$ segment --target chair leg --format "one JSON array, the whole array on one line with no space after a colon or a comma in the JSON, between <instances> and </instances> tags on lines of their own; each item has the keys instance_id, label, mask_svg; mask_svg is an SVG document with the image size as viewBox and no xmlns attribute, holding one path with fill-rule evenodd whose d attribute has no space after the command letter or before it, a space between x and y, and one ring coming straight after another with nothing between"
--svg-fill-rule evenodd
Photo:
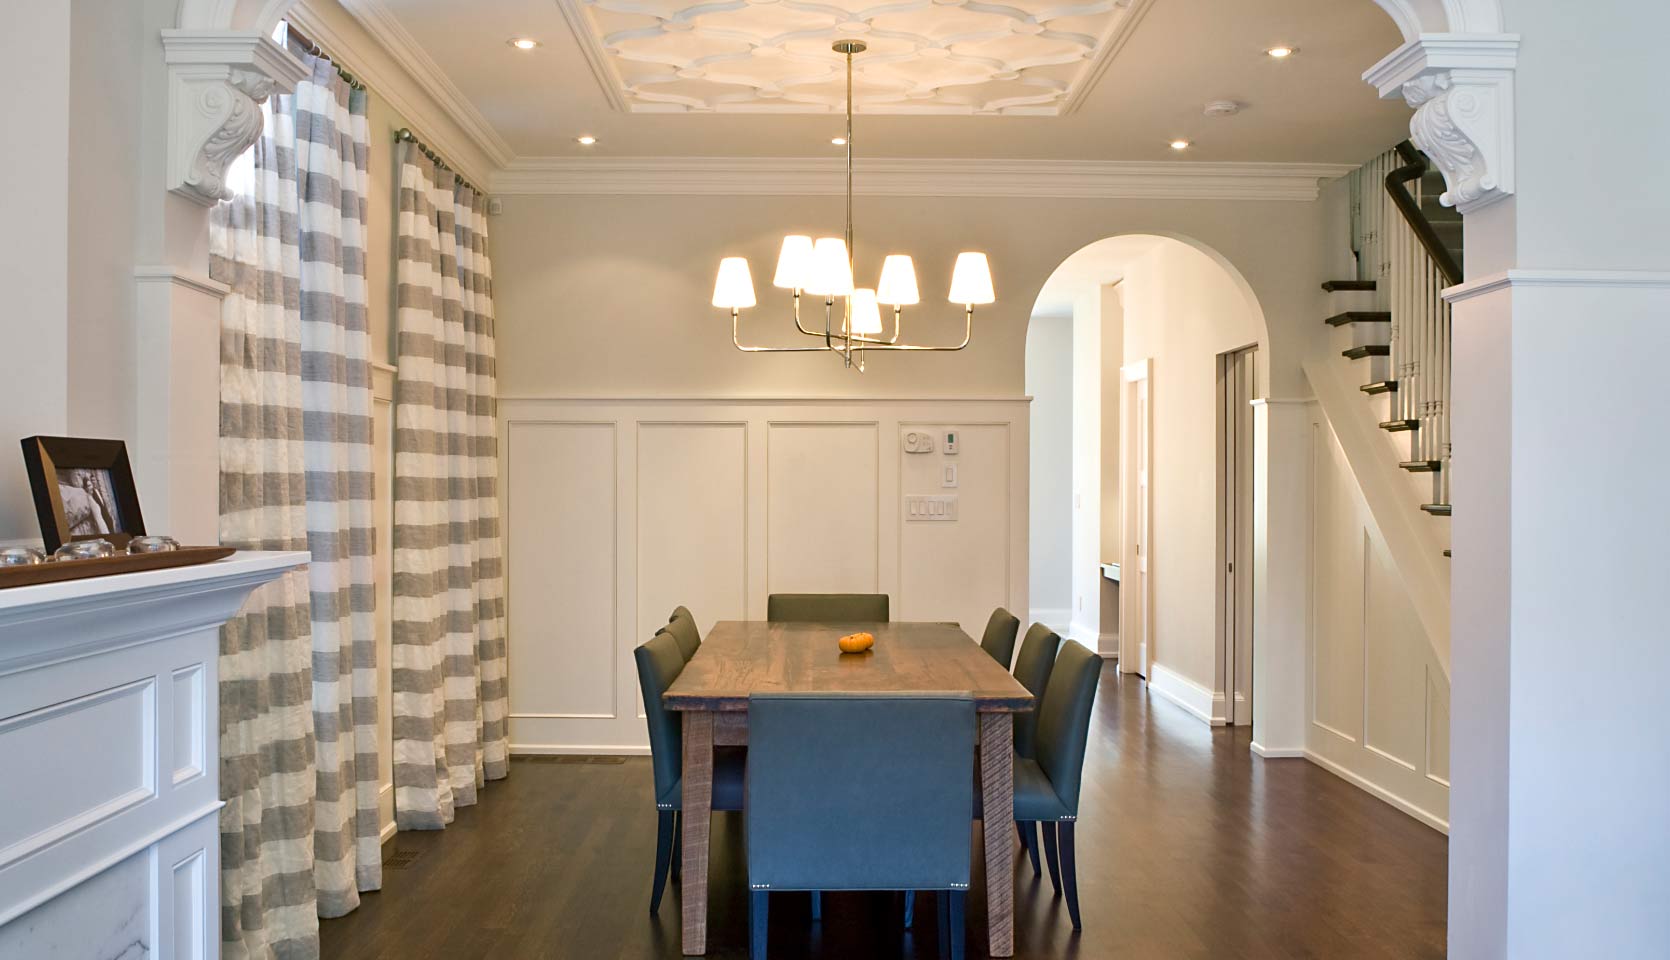
<instances>
[{"instance_id":1,"label":"chair leg","mask_svg":"<svg viewBox=\"0 0 1670 960\"><path fill-rule=\"evenodd\" d=\"M905 929L909 929L913 926L914 912L915 891L907 890L904 895L904 908L903 925Z\"/></svg>"},{"instance_id":2,"label":"chair leg","mask_svg":"<svg viewBox=\"0 0 1670 960\"><path fill-rule=\"evenodd\" d=\"M822 906L821 891L810 891L811 903L811 919L815 922L821 922L822 918Z\"/></svg>"},{"instance_id":3,"label":"chair leg","mask_svg":"<svg viewBox=\"0 0 1670 960\"><path fill-rule=\"evenodd\" d=\"M681 885L682 847L682 812L674 811L674 829L672 850L673 854L671 864L671 878L673 883Z\"/></svg>"},{"instance_id":4,"label":"chair leg","mask_svg":"<svg viewBox=\"0 0 1670 960\"><path fill-rule=\"evenodd\" d=\"M670 863L673 859L674 847L674 812L670 810L658 811L657 847L652 890L652 897L649 910L652 915L657 912L664 891Z\"/></svg>"},{"instance_id":5,"label":"chair leg","mask_svg":"<svg viewBox=\"0 0 1670 960\"><path fill-rule=\"evenodd\" d=\"M951 960L964 960L966 933L965 927L964 912L966 891L952 890L946 897L948 904L948 936L950 943Z\"/></svg>"},{"instance_id":6,"label":"chair leg","mask_svg":"<svg viewBox=\"0 0 1670 960\"><path fill-rule=\"evenodd\" d=\"M938 952L940 960L952 960L952 942L949 898L945 891L938 891L934 894L936 899Z\"/></svg>"},{"instance_id":7,"label":"chair leg","mask_svg":"<svg viewBox=\"0 0 1670 960\"><path fill-rule=\"evenodd\" d=\"M766 960L767 952L767 939L769 908L769 890L751 890L750 895L750 960Z\"/></svg>"},{"instance_id":8,"label":"chair leg","mask_svg":"<svg viewBox=\"0 0 1670 960\"><path fill-rule=\"evenodd\" d=\"M1074 931L1082 929L1076 880L1076 863L1074 839L1075 824L1070 821L1062 821L1058 827L1060 845L1061 867L1068 909Z\"/></svg>"},{"instance_id":9,"label":"chair leg","mask_svg":"<svg viewBox=\"0 0 1670 960\"><path fill-rule=\"evenodd\" d=\"M1016 827L1021 839L1022 844L1029 856L1035 877L1042 875L1041 869L1036 823L1028 821L1016 821Z\"/></svg>"},{"instance_id":10,"label":"chair leg","mask_svg":"<svg viewBox=\"0 0 1670 960\"><path fill-rule=\"evenodd\" d=\"M1041 825L1045 857L1054 890L1059 895L1061 891L1061 880L1058 862L1057 839L1057 826L1055 822L1045 821Z\"/></svg>"}]
</instances>

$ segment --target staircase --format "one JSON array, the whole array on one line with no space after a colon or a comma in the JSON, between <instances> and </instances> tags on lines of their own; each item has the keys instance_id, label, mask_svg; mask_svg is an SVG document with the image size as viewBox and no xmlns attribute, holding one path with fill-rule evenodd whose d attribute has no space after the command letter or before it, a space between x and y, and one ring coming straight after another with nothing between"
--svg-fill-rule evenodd
<instances>
[{"instance_id":1,"label":"staircase","mask_svg":"<svg viewBox=\"0 0 1670 960\"><path fill-rule=\"evenodd\" d=\"M1329 298L1328 325L1333 328L1340 356L1353 365L1365 401L1374 405L1374 416L1423 511L1434 519L1450 517L1450 309L1440 295L1444 288L1461 282L1462 234L1460 214L1438 202L1444 188L1441 174L1407 141L1382 154L1352 174L1352 244L1357 260L1357 278L1323 283Z\"/></svg>"}]
</instances>

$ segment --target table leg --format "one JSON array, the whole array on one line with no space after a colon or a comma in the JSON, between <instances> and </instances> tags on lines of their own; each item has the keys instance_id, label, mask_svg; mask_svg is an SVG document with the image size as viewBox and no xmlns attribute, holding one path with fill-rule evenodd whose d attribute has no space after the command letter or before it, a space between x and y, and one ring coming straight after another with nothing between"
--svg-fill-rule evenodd
<instances>
[{"instance_id":1,"label":"table leg","mask_svg":"<svg viewBox=\"0 0 1670 960\"><path fill-rule=\"evenodd\" d=\"M683 836L681 901L683 954L692 956L706 954L708 887L709 838L711 820L714 714L706 711L688 711L683 714L682 829Z\"/></svg>"},{"instance_id":2,"label":"table leg","mask_svg":"<svg viewBox=\"0 0 1670 960\"><path fill-rule=\"evenodd\" d=\"M1013 816L1013 727L1011 713L992 712L980 714L982 798L990 956L1009 957L1014 956L1013 881L1015 832Z\"/></svg>"}]
</instances>

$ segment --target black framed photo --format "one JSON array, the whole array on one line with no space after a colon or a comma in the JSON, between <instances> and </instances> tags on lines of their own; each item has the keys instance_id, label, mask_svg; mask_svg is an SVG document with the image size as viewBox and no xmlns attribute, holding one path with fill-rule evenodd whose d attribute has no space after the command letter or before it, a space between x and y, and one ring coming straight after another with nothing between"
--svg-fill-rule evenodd
<instances>
[{"instance_id":1,"label":"black framed photo","mask_svg":"<svg viewBox=\"0 0 1670 960\"><path fill-rule=\"evenodd\" d=\"M21 441L45 548L49 554L67 542L103 538L122 550L133 537L143 536L145 532L127 450L123 441L113 440L34 436Z\"/></svg>"}]
</instances>

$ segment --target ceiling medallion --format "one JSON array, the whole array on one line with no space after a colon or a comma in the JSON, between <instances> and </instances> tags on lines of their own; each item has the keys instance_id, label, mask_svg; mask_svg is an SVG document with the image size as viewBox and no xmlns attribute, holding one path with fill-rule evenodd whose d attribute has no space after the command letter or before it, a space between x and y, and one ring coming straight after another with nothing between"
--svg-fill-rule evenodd
<instances>
[{"instance_id":1,"label":"ceiling medallion","mask_svg":"<svg viewBox=\"0 0 1670 960\"><path fill-rule=\"evenodd\" d=\"M739 255L721 258L711 304L730 310L736 349L752 353L829 351L841 356L846 366L864 373L867 351L949 352L962 350L970 344L974 306L995 302L988 261L984 252L959 252L953 271L947 301L964 305L965 329L961 342L951 346L901 342L903 307L921 302L913 262L908 254L887 255L876 288L855 287L852 253L854 234L853 209L853 146L852 57L868 49L864 40L844 39L834 42L832 49L846 58L846 220L844 237L785 236L772 285L792 290L793 320L797 333L823 341L815 345L789 346L745 345L740 338L740 311L757 305L748 261ZM802 321L800 305L803 292L824 298L825 320L823 330L808 329ZM892 334L885 339L879 304L893 306ZM835 298L844 299L841 318L834 317Z\"/></svg>"}]
</instances>

